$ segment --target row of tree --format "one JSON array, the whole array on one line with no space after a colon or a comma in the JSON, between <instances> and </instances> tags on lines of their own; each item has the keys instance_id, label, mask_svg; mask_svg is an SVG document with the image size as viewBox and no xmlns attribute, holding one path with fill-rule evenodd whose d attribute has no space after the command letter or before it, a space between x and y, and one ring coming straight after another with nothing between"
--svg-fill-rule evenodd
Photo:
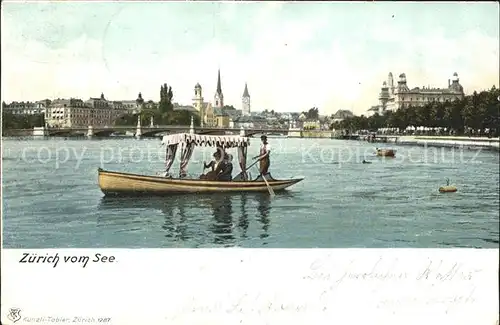
<instances>
[{"instance_id":1,"label":"row of tree","mask_svg":"<svg viewBox=\"0 0 500 325\"><path fill-rule=\"evenodd\" d=\"M34 127L41 127L45 125L44 114L27 115L23 114L14 114L4 109L2 112L2 118L1 122L2 126L2 130L17 129L31 129Z\"/></svg>"},{"instance_id":2,"label":"row of tree","mask_svg":"<svg viewBox=\"0 0 500 325\"><path fill-rule=\"evenodd\" d=\"M316 107L312 107L314 108L310 108L307 112L302 112L304 115L305 113L306 119L316 120L319 119L319 109Z\"/></svg>"},{"instance_id":3,"label":"row of tree","mask_svg":"<svg viewBox=\"0 0 500 325\"><path fill-rule=\"evenodd\" d=\"M408 126L439 127L460 135L467 134L471 128L476 133L484 133L485 129L490 129L489 133L498 136L500 128L499 122L500 98L500 90L493 86L489 91L475 92L471 95L466 96L462 99L458 99L452 102L431 102L423 106L401 108L395 111L386 111L382 116L377 113L370 117L360 116L356 116L331 124L331 129L344 130L354 132L361 130L366 130L375 131L380 128L398 128L402 130L406 129Z\"/></svg>"}]
</instances>

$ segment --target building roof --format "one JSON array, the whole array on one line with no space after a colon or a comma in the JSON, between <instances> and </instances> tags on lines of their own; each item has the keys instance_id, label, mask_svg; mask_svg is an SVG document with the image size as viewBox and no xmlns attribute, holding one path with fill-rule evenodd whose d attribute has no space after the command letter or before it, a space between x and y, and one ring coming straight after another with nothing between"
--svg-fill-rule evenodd
<instances>
[{"instance_id":1,"label":"building roof","mask_svg":"<svg viewBox=\"0 0 500 325\"><path fill-rule=\"evenodd\" d=\"M221 84L220 69L218 71L217 89L217 94L221 94L222 92Z\"/></svg>"},{"instance_id":2,"label":"building roof","mask_svg":"<svg viewBox=\"0 0 500 325\"><path fill-rule=\"evenodd\" d=\"M242 115L242 111L240 110L234 110L230 109L228 110L224 110L227 115L234 118Z\"/></svg>"},{"instance_id":3,"label":"building roof","mask_svg":"<svg viewBox=\"0 0 500 325\"><path fill-rule=\"evenodd\" d=\"M246 98L250 97L248 90L247 83L245 83L245 85L244 92L242 97Z\"/></svg>"},{"instance_id":4,"label":"building roof","mask_svg":"<svg viewBox=\"0 0 500 325\"><path fill-rule=\"evenodd\" d=\"M219 116L231 116L228 114L222 109L218 107L217 107L215 108L214 109L214 115Z\"/></svg>"},{"instance_id":5,"label":"building roof","mask_svg":"<svg viewBox=\"0 0 500 325\"><path fill-rule=\"evenodd\" d=\"M240 116L236 118L235 117L234 122L241 123L249 123L254 122L254 117L252 116Z\"/></svg>"},{"instance_id":6,"label":"building roof","mask_svg":"<svg viewBox=\"0 0 500 325\"><path fill-rule=\"evenodd\" d=\"M441 88L425 87L419 88L421 87L416 87L411 89L405 90L406 93L413 94L441 94L454 93L463 91L463 87L459 84L458 83L454 83L448 88Z\"/></svg>"},{"instance_id":7,"label":"building roof","mask_svg":"<svg viewBox=\"0 0 500 325\"><path fill-rule=\"evenodd\" d=\"M175 111L184 111L197 112L196 108L192 107L194 106L186 105L178 105L180 106L176 106L172 109Z\"/></svg>"}]
</instances>

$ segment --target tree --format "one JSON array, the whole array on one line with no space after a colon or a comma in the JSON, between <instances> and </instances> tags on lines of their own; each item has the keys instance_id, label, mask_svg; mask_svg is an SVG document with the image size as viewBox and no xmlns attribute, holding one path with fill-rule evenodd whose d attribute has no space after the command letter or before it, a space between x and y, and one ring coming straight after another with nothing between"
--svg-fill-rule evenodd
<instances>
[{"instance_id":1,"label":"tree","mask_svg":"<svg viewBox=\"0 0 500 325\"><path fill-rule=\"evenodd\" d=\"M17 129L31 129L34 127L41 127L45 125L45 120L43 114L28 115L29 114L14 114L10 112L2 111L2 130Z\"/></svg>"},{"instance_id":2,"label":"tree","mask_svg":"<svg viewBox=\"0 0 500 325\"><path fill-rule=\"evenodd\" d=\"M184 110L180 110L178 111L174 111L166 117L166 124L171 125L190 125L191 121L191 117L193 117L193 120L194 126L198 126L201 124L201 120L198 114L188 111Z\"/></svg>"},{"instance_id":3,"label":"tree","mask_svg":"<svg viewBox=\"0 0 500 325\"><path fill-rule=\"evenodd\" d=\"M316 107L314 107L310 109L309 108L308 112L303 112L306 116L307 119L317 120L319 117L319 109Z\"/></svg>"},{"instance_id":4,"label":"tree","mask_svg":"<svg viewBox=\"0 0 500 325\"><path fill-rule=\"evenodd\" d=\"M435 122L436 126L441 127L445 127L445 123L444 119L445 113L445 107L444 103L440 102L434 102L432 106L432 112L431 110L432 118Z\"/></svg>"},{"instance_id":5,"label":"tree","mask_svg":"<svg viewBox=\"0 0 500 325\"><path fill-rule=\"evenodd\" d=\"M467 98L466 101L464 109L464 121L466 126L471 128L474 130L476 130L480 128L480 117L478 105L479 97L476 91L475 90L472 96Z\"/></svg>"},{"instance_id":6,"label":"tree","mask_svg":"<svg viewBox=\"0 0 500 325\"><path fill-rule=\"evenodd\" d=\"M160 94L159 111L163 114L174 111L173 110L173 102L172 104L173 95L172 88L165 83L165 84L161 86Z\"/></svg>"},{"instance_id":7,"label":"tree","mask_svg":"<svg viewBox=\"0 0 500 325\"><path fill-rule=\"evenodd\" d=\"M500 121L499 117L500 103L498 98L500 95L500 90L493 86L489 91L484 91L480 93L474 92L471 96L466 96L462 99L457 99L452 102L430 102L422 106L412 107L412 106L400 108L394 112L386 111L383 115L375 114L369 118L355 117L348 118L338 123L333 123L332 127L336 129L341 129L355 131L362 129L367 129L374 130L384 127L396 127L400 129L404 129L408 126L442 127L457 134L464 134L465 126L478 130L490 129L490 135L498 136L500 128Z\"/></svg>"},{"instance_id":8,"label":"tree","mask_svg":"<svg viewBox=\"0 0 500 325\"><path fill-rule=\"evenodd\" d=\"M137 115L133 114L125 114L115 119L114 124L116 126L132 126L137 124Z\"/></svg>"}]
</instances>

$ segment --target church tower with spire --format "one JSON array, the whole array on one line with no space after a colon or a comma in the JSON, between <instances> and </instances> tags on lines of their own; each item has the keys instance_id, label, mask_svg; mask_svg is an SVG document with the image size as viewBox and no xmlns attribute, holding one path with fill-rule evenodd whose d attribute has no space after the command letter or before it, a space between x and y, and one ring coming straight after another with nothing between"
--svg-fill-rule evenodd
<instances>
[{"instance_id":1,"label":"church tower with spire","mask_svg":"<svg viewBox=\"0 0 500 325\"><path fill-rule=\"evenodd\" d=\"M248 90L247 83L245 83L245 86L242 98L242 115L247 116L251 115L250 114L250 96Z\"/></svg>"},{"instance_id":2,"label":"church tower with spire","mask_svg":"<svg viewBox=\"0 0 500 325\"><path fill-rule=\"evenodd\" d=\"M221 108L225 107L224 106L224 100L221 85L220 69L218 70L218 74L217 89L214 98L214 107Z\"/></svg>"}]
</instances>

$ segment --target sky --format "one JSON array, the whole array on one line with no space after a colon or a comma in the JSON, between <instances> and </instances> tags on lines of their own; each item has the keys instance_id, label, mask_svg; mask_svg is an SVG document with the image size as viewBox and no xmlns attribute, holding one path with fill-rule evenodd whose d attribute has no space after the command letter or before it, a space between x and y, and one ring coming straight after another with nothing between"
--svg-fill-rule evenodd
<instances>
[{"instance_id":1,"label":"sky","mask_svg":"<svg viewBox=\"0 0 500 325\"><path fill-rule=\"evenodd\" d=\"M382 83L391 71L395 77L404 72L410 88L418 86L446 87L453 73L457 72L466 93L499 86L499 5L493 2L460 3L330 2L221 2L74 2L68 1L35 3L2 1L2 101L34 101L46 98L81 98L98 97L102 92L109 100L134 100L140 91L145 99L159 101L160 85L166 83L172 87L175 102L191 106L196 82L201 84L205 101L213 103L218 72L220 68L225 104L241 109L244 87L247 82L253 111L272 110L283 112L304 111L317 106L321 114L332 114L341 109L348 109L359 115L377 103Z\"/></svg>"}]
</instances>

